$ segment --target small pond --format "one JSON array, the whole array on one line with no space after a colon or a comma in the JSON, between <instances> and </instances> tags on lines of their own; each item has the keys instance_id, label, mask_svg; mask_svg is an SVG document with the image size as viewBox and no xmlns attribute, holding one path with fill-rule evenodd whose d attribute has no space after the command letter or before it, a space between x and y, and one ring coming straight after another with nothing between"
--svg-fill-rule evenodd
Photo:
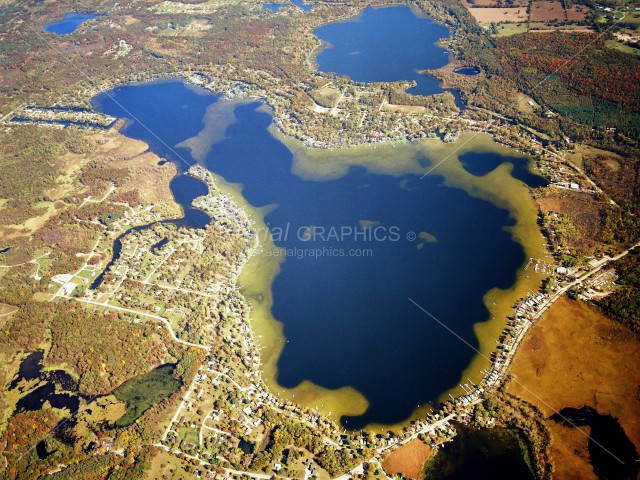
<instances>
[{"instance_id":1,"label":"small pond","mask_svg":"<svg viewBox=\"0 0 640 480\"><path fill-rule=\"evenodd\" d=\"M100 16L99 14L87 13L87 14L72 12L68 12L62 20L45 25L43 28L45 32L60 35L64 35L72 33L76 31L82 23Z\"/></svg>"},{"instance_id":2,"label":"small pond","mask_svg":"<svg viewBox=\"0 0 640 480\"><path fill-rule=\"evenodd\" d=\"M475 67L464 67L457 70L455 70L455 73L467 76L474 76L480 73L479 69Z\"/></svg>"},{"instance_id":3,"label":"small pond","mask_svg":"<svg viewBox=\"0 0 640 480\"><path fill-rule=\"evenodd\" d=\"M273 12L273 13L277 13L280 9L291 4L283 3L270 3L262 5L262 10L269 10ZM294 0L290 3L305 11L305 12L309 11L313 8L314 4L303 4L301 0Z\"/></svg>"}]
</instances>

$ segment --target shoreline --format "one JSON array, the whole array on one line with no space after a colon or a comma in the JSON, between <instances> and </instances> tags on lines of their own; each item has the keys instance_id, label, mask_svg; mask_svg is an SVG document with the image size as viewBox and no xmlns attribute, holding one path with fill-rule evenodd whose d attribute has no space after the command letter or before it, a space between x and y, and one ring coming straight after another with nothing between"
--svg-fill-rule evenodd
<instances>
[{"instance_id":1,"label":"shoreline","mask_svg":"<svg viewBox=\"0 0 640 480\"><path fill-rule=\"evenodd\" d=\"M472 377L476 383L480 383L479 365L487 362L482 356L488 357L495 349L495 342L506 325L508 316L513 314L512 305L530 289L537 290L544 276L530 275L523 270L528 258L547 254L543 246L544 240L537 226L537 208L528 188L512 177L508 166L503 165L485 177L475 177L464 170L456 158L445 171L445 186L462 189L471 195L481 198L509 211L513 219L526 215L508 229L516 242L523 246L525 260L516 273L514 284L505 290L493 289L486 293L484 301L490 316L475 323L474 327L480 346L480 355L475 355L471 363L460 375L460 381L465 381L467 377ZM330 391L306 381L295 389L285 390L277 384L277 361L285 340L282 335L282 324L270 315L270 286L278 271L278 264L274 264L268 272L261 271L260 263L266 259L252 258L241 278L243 290L249 298L256 296L258 291L269 291L269 296L263 299L264 304L257 306L260 313L256 319L256 304L252 310L254 325L261 338L258 343L270 353L264 366L265 382L288 400L300 403L307 408L318 408L317 402L322 400L325 405L336 401L332 394L343 396L346 392ZM330 169L322 173L305 171L305 162L313 162L313 154L320 155L327 151L315 152L300 145L296 149L295 141L281 138L281 132L271 132L295 154L292 168L295 174L309 179L324 180L343 175L347 170ZM428 407L422 407L416 409L405 421L390 425L369 424L366 429L378 431L398 430L409 425L411 421L424 417ZM513 155L513 150L497 144L485 136L479 140L480 145L471 141L466 150L478 147ZM436 399L429 401L443 401L450 394L457 396L465 393L461 387L455 387L444 392ZM340 402L348 402L344 409L349 415L361 405L347 395ZM411 156L428 142L418 144L407 142L403 149ZM350 150L355 159L370 152L368 146L357 146ZM491 188L496 183L501 184L506 181L511 184L508 195L504 195L504 185L500 185L503 193L492 193ZM457 146L438 141L436 145L427 145L427 149L434 148L446 151ZM418 173L408 159L404 157L405 162L400 161L400 168L408 172ZM377 168L397 169L399 165L388 165L382 160ZM526 195L528 205L518 210L518 204L522 199L522 195ZM338 162L346 169L359 163ZM305 152L309 158L302 161L299 157L301 152ZM484 184L478 193L471 190L479 184ZM276 343L264 345L264 337ZM527 234L533 230L539 236L531 237ZM335 153L345 153L345 149L338 149ZM262 275L262 279L256 280L255 274ZM375 169L375 165L359 165ZM376 173L392 174L389 170ZM262 283L262 289L255 285ZM402 154L393 149L394 154Z\"/></svg>"},{"instance_id":2,"label":"shoreline","mask_svg":"<svg viewBox=\"0 0 640 480\"><path fill-rule=\"evenodd\" d=\"M87 89L82 93L79 103L56 102L56 107L80 107L93 109L92 99L101 94L117 88L142 84L182 81L189 87L202 88L227 100L248 98L263 102L271 109L274 125L286 137L300 142L309 148L332 151L361 146L375 147L420 142L425 136L412 136L398 133L393 137L376 138L361 134L349 139L346 144L317 140L310 131L304 134L294 134L285 121L290 122L289 118L284 118L277 107L278 103L262 85L237 79L227 79L228 73L209 71L185 71L177 70L157 73L140 73L131 78L110 80ZM520 132L524 136L517 144L504 138L491 122L473 120L466 118L461 110L450 118L442 117L446 122L463 121L465 126L454 131L456 136L469 132L490 134L496 143L526 154L542 154L543 150L536 144L531 132ZM381 82L355 82L349 79L348 83L354 83L364 87L377 85ZM333 75L319 71L315 73L327 78L331 83ZM451 29L448 25L439 22L425 13L433 22L446 28ZM456 88L448 88L440 82L444 94ZM379 6L381 8L404 6L397 4ZM389 83L404 85L405 79ZM363 12L339 22L358 17ZM15 115L21 107L9 113ZM39 125L56 127L57 126L37 123ZM425 137L428 139L441 137ZM317 58L317 52L312 58ZM10 122L4 121L5 126ZM452 62L450 58L448 65Z\"/></svg>"},{"instance_id":3,"label":"shoreline","mask_svg":"<svg viewBox=\"0 0 640 480\"><path fill-rule=\"evenodd\" d=\"M294 389L285 389L277 383L277 361L285 340L282 335L282 325L270 316L271 293L270 289L271 283L278 273L279 263L272 257L264 269L264 259L258 254L250 257L241 272L239 278L243 295L246 300L260 299L252 302L252 317L256 311L261 311L261 320L252 319L252 326L261 351L267 350L262 355L263 380L273 392L287 400L294 401L308 408L317 410L326 415L332 414L336 416L362 414L369 403L359 392L350 387L334 390L328 390L306 381ZM288 147L294 155L294 171L301 167L297 153L304 151L308 157L326 154L368 154L372 148L389 151L393 147L394 158L402 151L406 152L411 156L424 149L436 151L453 149L460 142L469 150L478 140L485 145L491 145L490 150L499 149L513 153L513 149L501 145L487 135L481 136L476 133L463 134L462 138L472 134L473 143L469 140L452 143L446 143L436 139L424 140L419 142L406 140L356 144L346 148L309 148L300 141L286 135L278 125L274 116L271 132ZM234 202L243 209L248 208L250 217L255 223L257 219L262 222L263 213L247 204L242 196L240 186L227 184L218 175L217 187L224 193L229 193ZM479 351L489 353L488 340L495 340L498 335L493 336L488 334L501 331L507 318L500 323L482 320L474 325L481 347ZM421 168L410 165L410 159L405 157L403 165L381 161L374 167L397 171L404 168L406 172L423 173ZM177 79L193 86L193 79L179 74L164 75L155 77L152 82L170 81ZM487 200L508 207L509 202L485 189L482 196ZM406 421L390 426L399 429L413 419L422 416L425 408L415 410ZM461 188L471 194L470 185L454 181L445 174L449 186ZM461 375L462 380L475 367L480 357L476 356L469 367ZM261 271L261 280L256 282L256 262ZM273 113L274 111L268 100L258 97ZM260 282L268 287L259 291L254 287ZM456 387L447 392L443 392L443 396L450 392L461 393ZM487 333L482 334L482 330L487 330L486 324L494 325ZM144 81L131 81L129 84L148 83ZM341 167L349 169L353 164L347 163ZM486 181L490 174L475 181ZM492 311L485 295L485 304ZM527 193L530 203L534 203L532 197ZM467 182L472 176L466 172ZM195 84L196 87L211 89L203 86ZM527 254L533 250L525 248ZM534 282L536 289L540 282ZM461 167L457 161L459 174ZM509 297L515 296L515 290ZM514 212L508 208L513 217ZM497 170L505 170L502 166ZM367 428L375 428L374 424ZM540 234L536 225L536 231Z\"/></svg>"},{"instance_id":4,"label":"shoreline","mask_svg":"<svg viewBox=\"0 0 640 480\"><path fill-rule=\"evenodd\" d=\"M282 333L282 324L270 315L272 300L271 285L279 271L279 267L283 257L267 256L264 251L278 249L271 241L258 236L258 242L246 260L238 276L238 284L243 298L250 306L250 320L252 335L260 353L261 360L260 371L262 380L271 392L284 402L290 401L299 404L304 408L314 410L334 420L343 415L354 415L362 413L369 404L361 394L351 387L345 387L335 390L328 389L307 381L292 389L281 387L277 381L277 362L286 339ZM255 230L266 229L263 210L250 205L242 195L240 185L227 182L224 178L214 172L209 171L216 184L218 191L229 198L241 210L245 212Z\"/></svg>"}]
</instances>

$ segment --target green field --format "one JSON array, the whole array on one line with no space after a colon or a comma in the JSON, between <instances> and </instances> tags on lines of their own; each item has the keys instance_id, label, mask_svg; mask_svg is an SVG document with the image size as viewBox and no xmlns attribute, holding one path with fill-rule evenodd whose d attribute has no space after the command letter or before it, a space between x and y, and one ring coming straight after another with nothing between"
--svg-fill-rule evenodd
<instances>
[{"instance_id":1,"label":"green field","mask_svg":"<svg viewBox=\"0 0 640 480\"><path fill-rule=\"evenodd\" d=\"M607 47L621 51L625 53L631 54L636 56L640 56L640 49L635 48L628 45L615 40L607 40L606 43Z\"/></svg>"},{"instance_id":2,"label":"green field","mask_svg":"<svg viewBox=\"0 0 640 480\"><path fill-rule=\"evenodd\" d=\"M573 117L577 120L586 124L622 127L628 127L636 125L640 122L640 112L629 109L625 110L621 110L613 108L603 102L598 102L597 106L589 105L572 105L552 104L553 109L564 115Z\"/></svg>"},{"instance_id":3,"label":"green field","mask_svg":"<svg viewBox=\"0 0 640 480\"><path fill-rule=\"evenodd\" d=\"M181 388L182 382L173 377L173 373L175 369L174 365L167 364L159 367L146 374L135 377L129 380L116 389L113 393L119 401L126 401L126 413L114 424L118 427L124 427L129 425L136 421L145 411L167 398Z\"/></svg>"},{"instance_id":4,"label":"green field","mask_svg":"<svg viewBox=\"0 0 640 480\"><path fill-rule=\"evenodd\" d=\"M528 33L528 25L525 23L514 23L512 24L500 24L495 27L496 32L493 36L502 37L518 34Z\"/></svg>"}]
</instances>

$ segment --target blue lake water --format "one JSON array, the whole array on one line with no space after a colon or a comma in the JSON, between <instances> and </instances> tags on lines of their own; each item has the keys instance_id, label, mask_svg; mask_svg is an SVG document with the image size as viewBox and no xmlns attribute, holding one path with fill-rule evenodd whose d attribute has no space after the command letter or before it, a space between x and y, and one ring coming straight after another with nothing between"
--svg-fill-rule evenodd
<instances>
[{"instance_id":1,"label":"blue lake water","mask_svg":"<svg viewBox=\"0 0 640 480\"><path fill-rule=\"evenodd\" d=\"M47 401L52 408L68 408L73 414L77 411L80 404L77 381L66 372L62 370L49 370L43 371L42 361L44 356L44 350L36 350L21 361L18 373L9 386L9 391L17 388L22 380L38 380L38 387L21 396L15 407L15 412L31 411L40 410Z\"/></svg>"},{"instance_id":2,"label":"blue lake water","mask_svg":"<svg viewBox=\"0 0 640 480\"><path fill-rule=\"evenodd\" d=\"M75 32L82 23L100 16L99 14L85 14L72 12L68 12L62 20L48 24L43 27L44 31L48 33L53 33L59 35L69 34Z\"/></svg>"},{"instance_id":3,"label":"blue lake water","mask_svg":"<svg viewBox=\"0 0 640 480\"><path fill-rule=\"evenodd\" d=\"M464 168L470 173L476 176L483 176L491 172L504 163L509 163L513 165L512 176L533 188L547 186L548 182L542 177L531 172L528 167L528 158L524 156L515 156L509 157L489 152L468 152L459 156L459 159Z\"/></svg>"},{"instance_id":4,"label":"blue lake water","mask_svg":"<svg viewBox=\"0 0 640 480\"><path fill-rule=\"evenodd\" d=\"M257 102L238 105L234 111L236 121L227 128L225 138L212 146L203 164L230 182L243 184L243 196L254 206L278 205L264 217L273 232L289 227L290 233L274 239L277 245L295 253L284 261L273 285L273 314L283 325L287 341L278 363L278 383L291 388L306 379L328 388L353 386L371 402L365 415L341 418L346 427L359 428L372 422L396 423L407 418L416 406L432 400L456 384L462 371L468 366L475 353L407 300L411 297L472 345L478 346L472 325L489 317L482 297L493 287L508 288L515 282L515 273L524 261L523 249L503 228L512 224L508 212L458 189L443 186L443 178L432 174L420 180L418 175L390 176L374 174L362 168L352 168L343 177L327 181L309 181L292 174L292 153L267 130L273 119ZM195 162L187 149L172 147L200 132L207 107L220 100L216 96L176 81L123 87L97 97L93 103L97 110L110 115L138 119L127 123L123 133L148 143L152 151L175 162L181 170ZM411 233L428 232L436 241L428 242L412 239ZM364 257L355 254L363 249L371 249ZM317 238L308 241L309 226ZM418 158L427 168L428 158ZM307 252L303 258L296 258L296 253Z\"/></svg>"},{"instance_id":5,"label":"blue lake water","mask_svg":"<svg viewBox=\"0 0 640 480\"><path fill-rule=\"evenodd\" d=\"M158 117L147 118L143 112L149 108L147 96L130 96L125 103L117 105L114 101L122 91L130 92L133 87L118 88L111 92L100 94L91 101L97 111L115 111L118 118L145 118L144 122L128 122L122 132L133 138L143 139L149 144L152 151L162 157L172 159L176 164L180 172L185 172L194 161L188 154L184 156L175 156L175 150L170 146L176 143L175 139L186 131L199 131L202 125L202 119L207 105L211 103L211 96L207 96L207 101L193 103L192 98L201 90L186 86L182 82L158 83L156 87L167 96L157 100L161 104L154 106L161 109ZM164 221L180 227L203 228L210 222L210 217L202 211L190 207L192 200L208 193L208 187L198 179L183 174L176 177L170 182L170 188L176 201L183 209L183 217L173 220ZM119 259L122 247L121 240L133 230L143 230L151 225L143 225L128 230L115 239L113 249L113 256L103 272L96 278L89 288L97 289L103 281L105 272ZM171 119L176 110L181 110L186 115L181 119L182 129L176 128Z\"/></svg>"},{"instance_id":6,"label":"blue lake water","mask_svg":"<svg viewBox=\"0 0 640 480\"><path fill-rule=\"evenodd\" d=\"M289 5L290 4L274 3L271 3L262 5L262 10L269 10L273 12L273 13L277 13L280 9ZM292 0L291 4L293 4L305 12L309 11L313 8L314 4L303 4L301 0Z\"/></svg>"},{"instance_id":7,"label":"blue lake water","mask_svg":"<svg viewBox=\"0 0 640 480\"><path fill-rule=\"evenodd\" d=\"M377 8L368 7L357 19L325 25L315 30L314 34L331 45L317 56L319 70L349 76L353 81L368 82L383 82L404 80L417 82L417 86L408 90L411 94L427 95L444 92L436 78L416 72L425 69L437 69L447 64L449 60L447 51L435 44L439 40L449 36L449 30L427 18L416 15L411 8L403 7Z\"/></svg>"},{"instance_id":8,"label":"blue lake water","mask_svg":"<svg viewBox=\"0 0 640 480\"><path fill-rule=\"evenodd\" d=\"M473 67L464 67L455 71L455 73L467 76L474 76L478 74L479 74L479 70L477 68Z\"/></svg>"}]
</instances>

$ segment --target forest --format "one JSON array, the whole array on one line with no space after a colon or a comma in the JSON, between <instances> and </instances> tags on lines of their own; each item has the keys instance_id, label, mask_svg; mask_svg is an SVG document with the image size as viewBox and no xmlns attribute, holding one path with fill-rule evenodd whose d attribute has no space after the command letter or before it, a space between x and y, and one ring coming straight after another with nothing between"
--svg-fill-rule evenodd
<instances>
[{"instance_id":1,"label":"forest","mask_svg":"<svg viewBox=\"0 0 640 480\"><path fill-rule=\"evenodd\" d=\"M45 366L58 366L61 360L66 370L80 377L81 407L76 411L45 409L13 413L0 436L0 453L8 460L2 471L3 478L36 478L54 469L60 463L71 464L71 468L65 469L59 478L72 478L84 471L103 479L105 470L95 470L97 461L108 471L113 469L111 478L120 478L116 471L120 468L142 471L146 466L139 455L147 455L152 452L139 446L158 436L157 423L179 400L185 384L191 381L203 359L203 354L173 345L163 329L158 332L154 325L140 324L108 315L97 315L66 304L35 304L21 308L5 326L6 334L0 337L0 353L18 355L20 351L31 351L45 336L45 328L54 332L54 338L50 353L45 357ZM154 367L169 359L178 365L171 368L172 388L161 390L145 379L156 376ZM123 422L116 422L122 413L112 416L110 398L98 394L108 394L114 391L114 400L125 402L126 413ZM115 441L127 447L126 456L96 455L104 452L104 445ZM142 395L144 402L137 400L138 388L151 388L152 397ZM38 442L43 442L43 447L35 448ZM56 344L65 341L63 346Z\"/></svg>"},{"instance_id":2,"label":"forest","mask_svg":"<svg viewBox=\"0 0 640 480\"><path fill-rule=\"evenodd\" d=\"M614 266L619 276L619 280L620 288L602 299L595 302L598 307L607 315L619 321L636 333L640 333L640 249L636 248L627 255L618 260Z\"/></svg>"},{"instance_id":3,"label":"forest","mask_svg":"<svg viewBox=\"0 0 640 480\"><path fill-rule=\"evenodd\" d=\"M57 185L62 170L66 166L59 158L68 153L87 154L92 152L93 145L82 132L71 130L43 129L36 126L24 126L11 129L11 134L2 133L0 144L0 164L4 167L0 177L0 198L6 202L0 210L0 225L20 224L27 219L42 213L42 209L37 207L43 203L58 200L48 192Z\"/></svg>"},{"instance_id":4,"label":"forest","mask_svg":"<svg viewBox=\"0 0 640 480\"><path fill-rule=\"evenodd\" d=\"M640 59L606 47L603 39L585 34L553 34L519 35L504 37L495 40L500 53L501 73L515 80L522 91L533 96L542 103L582 122L596 126L620 127L637 137L640 111Z\"/></svg>"},{"instance_id":5,"label":"forest","mask_svg":"<svg viewBox=\"0 0 640 480\"><path fill-rule=\"evenodd\" d=\"M619 204L630 209L636 213L640 213L640 157L622 157L602 155L598 155L592 158L585 158L583 161L586 173L597 182L600 187L607 192L609 196Z\"/></svg>"},{"instance_id":6,"label":"forest","mask_svg":"<svg viewBox=\"0 0 640 480\"><path fill-rule=\"evenodd\" d=\"M76 304L65 305L61 304L51 312L48 325L52 332L52 346L46 361L49 366L64 363L80 376L80 392L87 395L105 394L112 391L127 380L150 371L157 366L173 359L167 350L165 329L158 331L155 324L134 322L135 318L117 313L106 313L96 314Z\"/></svg>"}]
</instances>

